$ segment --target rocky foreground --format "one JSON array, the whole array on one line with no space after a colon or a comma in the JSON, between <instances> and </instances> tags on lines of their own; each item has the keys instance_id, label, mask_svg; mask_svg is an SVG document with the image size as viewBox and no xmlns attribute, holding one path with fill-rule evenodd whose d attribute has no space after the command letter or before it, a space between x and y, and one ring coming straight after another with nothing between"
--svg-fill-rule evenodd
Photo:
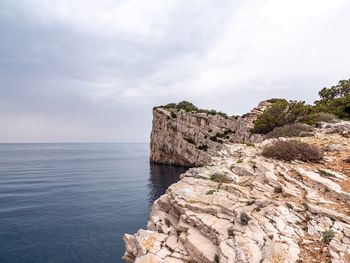
<instances>
[{"instance_id":1,"label":"rocky foreground","mask_svg":"<svg viewBox=\"0 0 350 263\"><path fill-rule=\"evenodd\" d=\"M325 151L323 160L319 163L293 162L289 163L266 158L261 155L262 148L276 139L266 140L260 143L252 144L225 142L218 153L207 166L188 170L179 182L171 186L164 195L154 203L148 224L148 230L140 230L134 235L124 235L126 250L124 257L125 262L165 262L169 263L196 262L214 263L239 262L350 262L350 159L350 122L342 122L334 124L323 124L322 128L316 130L313 136L297 139L320 147Z\"/></svg>"}]
</instances>

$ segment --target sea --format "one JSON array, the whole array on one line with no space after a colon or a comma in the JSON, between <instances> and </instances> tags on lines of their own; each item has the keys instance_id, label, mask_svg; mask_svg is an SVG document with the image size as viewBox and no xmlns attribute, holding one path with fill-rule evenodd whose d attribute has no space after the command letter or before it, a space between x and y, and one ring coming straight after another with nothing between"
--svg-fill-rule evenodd
<instances>
[{"instance_id":1,"label":"sea","mask_svg":"<svg viewBox=\"0 0 350 263\"><path fill-rule=\"evenodd\" d=\"M121 258L125 249L122 237L124 233L135 233L138 229L146 227L151 205L172 184L178 181L180 175L187 170L183 167L149 164L149 144L127 143L55 143L34 144L26 143L24 144L0 144L0 263L100 263L116 263L123 262Z\"/></svg>"}]
</instances>

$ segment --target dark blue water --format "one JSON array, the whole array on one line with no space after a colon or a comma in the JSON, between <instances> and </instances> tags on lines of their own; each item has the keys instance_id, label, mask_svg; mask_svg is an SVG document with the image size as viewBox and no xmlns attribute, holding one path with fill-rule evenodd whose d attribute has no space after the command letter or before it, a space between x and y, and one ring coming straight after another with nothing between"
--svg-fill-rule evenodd
<instances>
[{"instance_id":1,"label":"dark blue water","mask_svg":"<svg viewBox=\"0 0 350 263\"><path fill-rule=\"evenodd\" d=\"M81 262L122 262L121 257L124 252L122 236L125 232L132 233L145 227L151 203L163 193L169 185L178 180L179 174L185 172L184 168L149 164L149 144L0 144L0 263Z\"/></svg>"}]
</instances>

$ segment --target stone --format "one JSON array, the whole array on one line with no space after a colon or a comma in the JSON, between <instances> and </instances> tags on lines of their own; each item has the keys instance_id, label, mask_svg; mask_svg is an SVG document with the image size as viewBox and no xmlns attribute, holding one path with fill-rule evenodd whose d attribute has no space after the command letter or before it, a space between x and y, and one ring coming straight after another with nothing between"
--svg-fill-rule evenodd
<instances>
[{"instance_id":1,"label":"stone","mask_svg":"<svg viewBox=\"0 0 350 263\"><path fill-rule=\"evenodd\" d=\"M184 262L211 263L217 260L221 263L239 262L243 263L278 262L348 262L350 250L350 209L348 188L344 187L350 179L350 174L343 171L349 166L342 160L350 153L350 138L344 135L349 123L327 124L316 130L314 137L300 137L301 141L319 146L339 144L340 140L343 147L338 152L326 151L324 160L333 160L318 163L286 162L261 157L261 150L272 140L256 141L254 147L234 141L234 135L219 146L212 142L206 153L199 153L197 149L185 143L180 137L191 134L195 144L204 142L208 127L216 132L231 126L241 138L255 139L243 131L249 126L232 120L224 120L217 116L205 116L183 112L177 112L178 123L171 119L171 113L162 109L155 109L155 118L152 149L154 161L200 166L189 170L182 176L180 181L170 186L164 195L153 204L148 224L148 230L140 230L134 235L124 234L124 240L126 247L124 262L134 262L179 263ZM210 180L213 173L227 176L225 182ZM161 133L159 129L171 129L175 125L178 132ZM246 117L253 119L262 112L257 109ZM250 219L243 225L240 216L244 212ZM275 186L282 186L282 192L275 192ZM207 194L209 190L216 190L211 194Z\"/></svg>"}]
</instances>

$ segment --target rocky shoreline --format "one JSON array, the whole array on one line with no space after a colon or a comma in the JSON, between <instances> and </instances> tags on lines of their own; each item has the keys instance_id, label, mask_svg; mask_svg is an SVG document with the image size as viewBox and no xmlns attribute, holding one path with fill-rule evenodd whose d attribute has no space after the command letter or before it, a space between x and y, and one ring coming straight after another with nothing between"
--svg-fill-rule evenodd
<instances>
[{"instance_id":1,"label":"rocky shoreline","mask_svg":"<svg viewBox=\"0 0 350 263\"><path fill-rule=\"evenodd\" d=\"M169 188L166 193L154 203L148 223L147 230L140 230L134 235L125 234L124 239L127 248L123 259L127 262L165 262L169 263L196 262L202 263L249 262L350 262L350 163L344 161L350 154L350 123L344 121L331 124L324 123L309 136L297 139L324 149L324 159L318 163L310 163L298 161L286 162L263 157L261 153L263 148L276 139L261 140L250 137L248 133L235 132L218 146L214 144L207 150L208 158L198 157L198 143L204 139L202 121L197 122L198 129L188 121L190 113L182 113L181 119L187 119L186 126L177 120L176 134L165 133L166 138L181 136L185 138L190 130L195 139L186 149L178 144L178 152L186 151L193 157L189 163L204 166L190 169L181 176L181 180ZM165 135L157 129L170 123L166 110L155 109L155 115L162 114L166 116L163 122L157 116L154 125L158 132L152 132L152 144L159 142L155 137ZM165 163L176 155L162 153ZM245 130L252 122L240 121ZM248 143L245 139L251 139L256 143ZM156 150L163 147L153 145ZM153 158L158 155L155 149ZM179 125L185 128L178 129Z\"/></svg>"}]
</instances>

